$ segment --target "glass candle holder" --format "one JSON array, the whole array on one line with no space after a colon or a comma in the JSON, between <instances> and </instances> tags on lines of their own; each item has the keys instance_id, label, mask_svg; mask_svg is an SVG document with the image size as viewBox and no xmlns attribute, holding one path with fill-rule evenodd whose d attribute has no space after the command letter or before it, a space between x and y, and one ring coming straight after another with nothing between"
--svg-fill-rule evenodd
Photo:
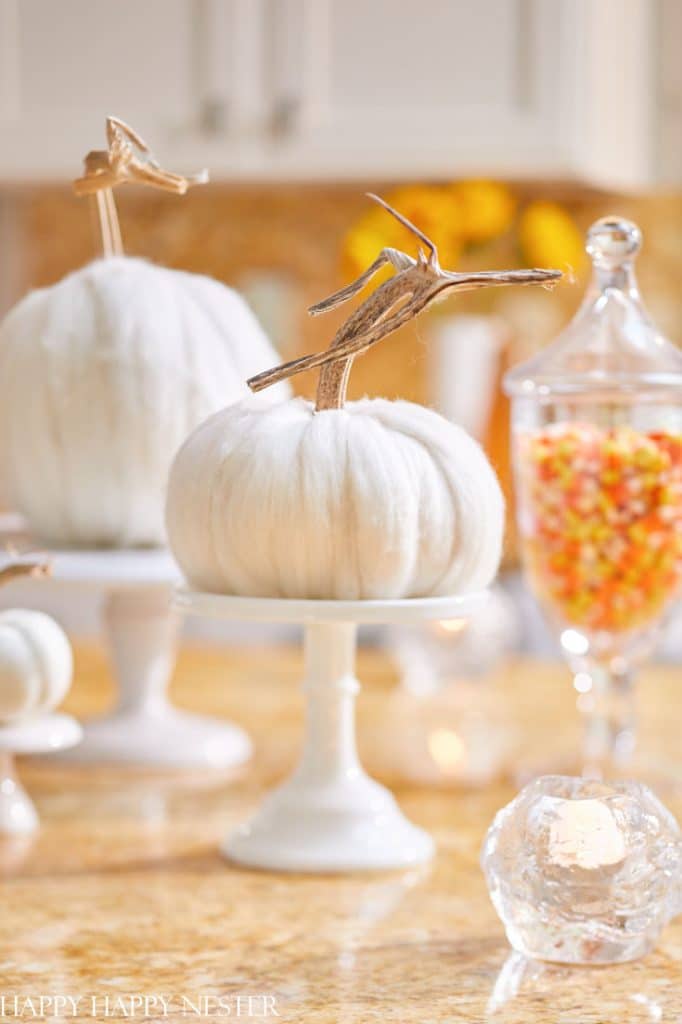
<instances>
[{"instance_id":1,"label":"glass candle holder","mask_svg":"<svg viewBox=\"0 0 682 1024\"><path fill-rule=\"evenodd\" d=\"M500 686L494 685L518 640L518 615L511 599L499 585L492 587L482 609L468 619L452 619L386 629L383 641L399 672L400 681L387 702L380 736L372 735L371 756L376 760L378 769L396 781L435 787L482 787L501 775L509 767L515 735L500 700Z\"/></svg>"},{"instance_id":2,"label":"glass candle holder","mask_svg":"<svg viewBox=\"0 0 682 1024\"><path fill-rule=\"evenodd\" d=\"M534 781L496 815L484 842L481 860L491 897L514 949L533 958L573 964L602 964L624 962L643 956L655 946L663 926L682 910L682 839L676 820L648 787L636 782L606 782L548 775Z\"/></svg>"},{"instance_id":3,"label":"glass candle holder","mask_svg":"<svg viewBox=\"0 0 682 1024\"><path fill-rule=\"evenodd\" d=\"M623 774L633 755L636 734L633 700L633 670L651 650L664 615L679 595L682 578L682 353L656 331L643 306L634 276L634 261L641 244L639 228L627 221L609 218L596 222L589 231L587 249L593 261L592 281L580 310L563 334L543 353L507 374L504 387L512 399L512 442L517 498L517 515L525 571L531 587L559 634L587 720L584 759L584 773L599 776Z\"/></svg>"}]
</instances>

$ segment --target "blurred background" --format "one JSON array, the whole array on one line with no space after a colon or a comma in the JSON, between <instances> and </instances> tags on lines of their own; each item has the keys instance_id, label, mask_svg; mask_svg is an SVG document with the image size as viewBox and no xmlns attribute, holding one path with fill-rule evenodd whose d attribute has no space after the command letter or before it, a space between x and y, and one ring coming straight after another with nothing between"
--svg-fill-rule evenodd
<instances>
[{"instance_id":1,"label":"blurred background","mask_svg":"<svg viewBox=\"0 0 682 1024\"><path fill-rule=\"evenodd\" d=\"M125 119L148 141L164 165L182 173L209 167L212 183L180 200L151 190L123 189L118 200L126 252L172 266L212 275L243 290L285 359L326 346L339 318L308 319L306 308L367 267L385 243L414 251L408 236L363 196L370 189L387 197L438 242L442 264L450 269L553 266L566 270L569 280L552 294L536 289L474 292L444 304L356 361L350 395L382 394L431 404L469 428L485 444L511 500L508 448L508 409L498 384L505 368L547 343L565 324L580 301L587 280L582 237L593 219L614 212L637 221L646 241L638 266L640 284L653 319L676 343L682 341L682 78L679 57L682 5L674 0L431 0L426 7L402 0L274 0L59 0L0 0L0 314L31 287L52 283L98 254L98 233L89 205L70 191L86 151L104 145L104 116L111 113ZM516 603L527 603L516 577L516 548L511 514L504 577ZM540 651L549 642L529 603L523 622L523 646ZM300 376L293 386L309 394L314 381Z\"/></svg>"}]
</instances>

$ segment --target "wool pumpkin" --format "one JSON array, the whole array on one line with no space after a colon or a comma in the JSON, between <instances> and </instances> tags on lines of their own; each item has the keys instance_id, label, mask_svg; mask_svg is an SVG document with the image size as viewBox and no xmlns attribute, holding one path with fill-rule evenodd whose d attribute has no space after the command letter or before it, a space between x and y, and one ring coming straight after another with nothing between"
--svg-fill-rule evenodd
<instances>
[{"instance_id":1,"label":"wool pumpkin","mask_svg":"<svg viewBox=\"0 0 682 1024\"><path fill-rule=\"evenodd\" d=\"M164 542L163 507L168 471L173 455L190 432L211 413L248 393L243 378L275 361L275 352L247 305L235 291L207 277L156 266L139 258L115 257L93 262L51 286L31 292L8 314L0 329L0 468L10 504L25 516L34 535L49 543L66 546L127 546L158 545Z\"/></svg>"},{"instance_id":2,"label":"wool pumpkin","mask_svg":"<svg viewBox=\"0 0 682 1024\"><path fill-rule=\"evenodd\" d=\"M41 612L21 609L13 609L0 613L0 723L8 724L46 713L59 705L70 688L73 668L71 647L63 630L51 617Z\"/></svg>"},{"instance_id":3,"label":"wool pumpkin","mask_svg":"<svg viewBox=\"0 0 682 1024\"><path fill-rule=\"evenodd\" d=\"M503 501L497 480L480 446L461 429L430 410L408 402L378 399L349 402L340 410L315 411L314 404L299 397L265 410L257 395L217 414L195 431L178 453L171 473L168 500L168 529L172 549L187 578L198 590L294 598L378 599L453 593L486 587L498 569L503 531Z\"/></svg>"},{"instance_id":4,"label":"wool pumpkin","mask_svg":"<svg viewBox=\"0 0 682 1024\"><path fill-rule=\"evenodd\" d=\"M398 272L375 291L341 327L328 351L297 360L248 381L257 391L305 369L321 366L316 405L299 398L266 407L258 394L214 415L191 434L179 451L170 470L166 523L171 547L189 583L197 589L228 594L301 599L387 599L458 593L484 588L497 572L503 540L504 504L498 481L481 448L462 430L431 410L406 402L377 399L345 403L346 384L353 358L403 324L448 288L552 280L558 272L508 272L496 274L459 275L440 270L434 245L393 210L430 248L432 257L415 259L395 250L384 250L365 275L311 311L324 312L354 295L385 262Z\"/></svg>"}]
</instances>

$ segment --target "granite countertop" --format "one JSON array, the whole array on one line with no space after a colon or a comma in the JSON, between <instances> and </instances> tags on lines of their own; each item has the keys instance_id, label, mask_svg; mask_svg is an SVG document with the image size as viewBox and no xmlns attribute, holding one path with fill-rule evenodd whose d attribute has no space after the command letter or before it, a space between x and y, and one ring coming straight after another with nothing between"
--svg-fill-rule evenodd
<instances>
[{"instance_id":1,"label":"granite countertop","mask_svg":"<svg viewBox=\"0 0 682 1024\"><path fill-rule=\"evenodd\" d=\"M299 654L288 649L231 652L186 650L180 658L174 686L175 700L195 709L228 715L249 727L256 740L256 760L248 774L230 781L208 774L165 775L107 768L83 769L47 762L24 764L22 774L39 807L44 827L34 840L1 840L0 1020L36 1019L39 997L65 997L58 1016L54 1004L44 1004L43 1019L180 1021L233 1018L326 1024L474 1022L485 1021L567 1024L682 1020L682 919L665 930L657 951L638 963L618 967L578 969L529 963L512 954L489 901L477 861L482 838L494 812L514 794L511 783L465 792L398 786L397 796L410 817L433 832L439 851L431 867L402 873L326 877L274 875L233 868L218 855L217 844L227 828L247 817L263 790L291 766L300 735ZM499 677L499 700L508 702L510 719L523 723L524 746L549 749L576 738L573 699L567 675L560 669L520 662ZM368 681L359 702L360 738L367 766L378 775L387 774L376 742L390 697L391 669L381 654L366 651L360 657L360 675ZM647 738L679 754L680 670L650 669L641 688ZM67 707L85 715L104 708L110 693L103 656L96 648L77 650L77 682ZM680 794L667 803L682 817Z\"/></svg>"}]
</instances>

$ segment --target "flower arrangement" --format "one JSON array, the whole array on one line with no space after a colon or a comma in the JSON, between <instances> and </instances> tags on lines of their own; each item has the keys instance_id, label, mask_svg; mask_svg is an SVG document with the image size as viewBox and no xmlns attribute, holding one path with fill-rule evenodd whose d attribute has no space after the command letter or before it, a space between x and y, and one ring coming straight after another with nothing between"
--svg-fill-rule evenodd
<instances>
[{"instance_id":1,"label":"flower arrangement","mask_svg":"<svg viewBox=\"0 0 682 1024\"><path fill-rule=\"evenodd\" d=\"M398 187L389 194L388 201L400 210L435 242L439 250L442 266L452 270L460 267L470 250L499 245L516 254L519 263L528 266L556 266L578 275L584 266L583 237L571 214L558 203L546 199L521 203L508 186L497 181L482 180L467 180L441 185L414 184ZM355 276L372 261L383 247L405 248L410 242L407 232L398 222L387 219L380 208L370 207L348 231L343 241L342 256L344 274Z\"/></svg>"}]
</instances>

